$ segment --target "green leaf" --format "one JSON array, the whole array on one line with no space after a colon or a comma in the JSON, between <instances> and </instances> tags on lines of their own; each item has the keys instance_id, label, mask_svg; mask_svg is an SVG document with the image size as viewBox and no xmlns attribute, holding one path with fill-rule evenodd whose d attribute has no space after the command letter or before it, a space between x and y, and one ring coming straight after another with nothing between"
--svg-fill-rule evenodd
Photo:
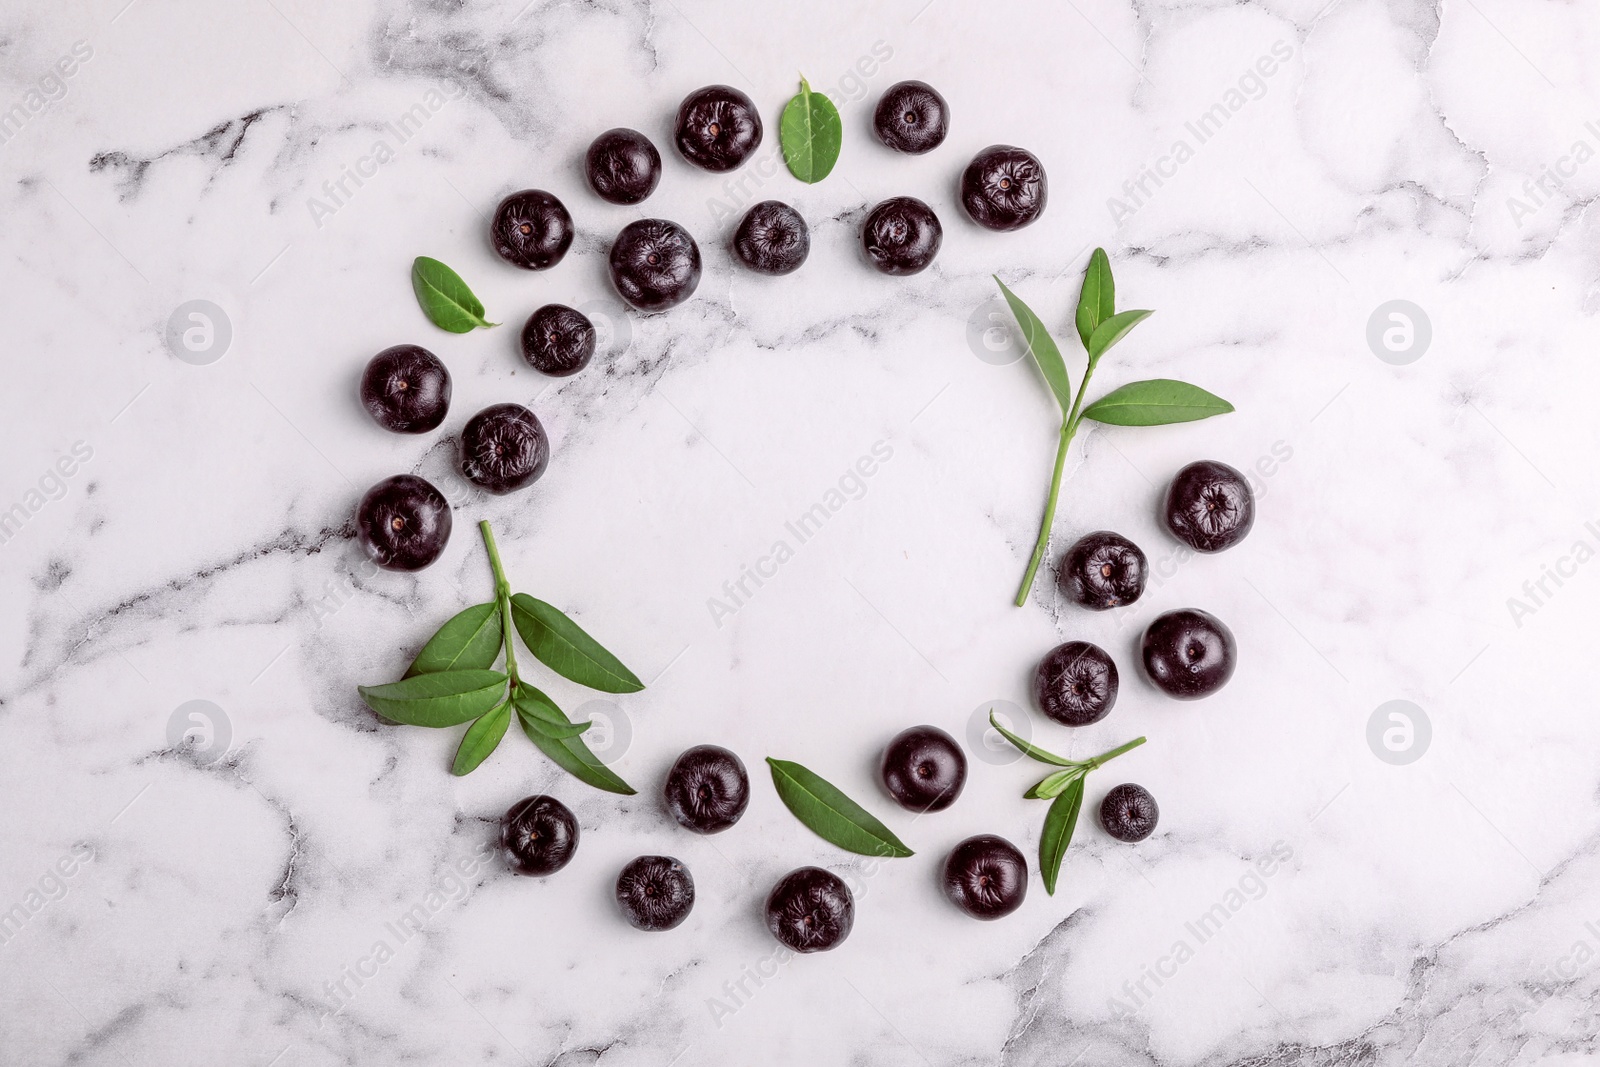
<instances>
[{"instance_id":1,"label":"green leaf","mask_svg":"<svg viewBox=\"0 0 1600 1067\"><path fill-rule=\"evenodd\" d=\"M1148 310L1133 310L1114 315L1101 322L1095 329L1086 345L1091 363L1097 363L1102 355L1125 336L1136 325L1155 312Z\"/></svg>"},{"instance_id":2,"label":"green leaf","mask_svg":"<svg viewBox=\"0 0 1600 1067\"><path fill-rule=\"evenodd\" d=\"M807 183L821 182L831 171L840 153L842 142L842 124L839 112L826 95L812 92L806 80L802 76L799 93L785 105L780 124L780 140L786 163L794 176Z\"/></svg>"},{"instance_id":3,"label":"green leaf","mask_svg":"<svg viewBox=\"0 0 1600 1067\"><path fill-rule=\"evenodd\" d=\"M463 776L476 769L499 745L508 729L511 711L509 701L502 701L481 717L464 733L456 754L452 769L454 775Z\"/></svg>"},{"instance_id":4,"label":"green leaf","mask_svg":"<svg viewBox=\"0 0 1600 1067\"><path fill-rule=\"evenodd\" d=\"M996 276L995 279L1019 324L1023 338L1065 415L1071 408L1073 398L1069 376L1058 347L1036 314Z\"/></svg>"},{"instance_id":5,"label":"green leaf","mask_svg":"<svg viewBox=\"0 0 1600 1067\"><path fill-rule=\"evenodd\" d=\"M1086 771L1079 766L1052 773L1037 783L1024 794L1025 799L1047 799L1056 797L1074 781L1082 778Z\"/></svg>"},{"instance_id":6,"label":"green leaf","mask_svg":"<svg viewBox=\"0 0 1600 1067\"><path fill-rule=\"evenodd\" d=\"M645 687L632 672L562 612L548 604L520 592L511 598L513 622L525 645L541 661L562 676L593 689L611 693L623 693L640 691Z\"/></svg>"},{"instance_id":7,"label":"green leaf","mask_svg":"<svg viewBox=\"0 0 1600 1067\"><path fill-rule=\"evenodd\" d=\"M1230 403L1194 385L1170 379L1153 379L1129 383L1111 391L1084 409L1081 417L1112 425L1129 426L1150 426L1194 421L1232 412L1234 408Z\"/></svg>"},{"instance_id":8,"label":"green leaf","mask_svg":"<svg viewBox=\"0 0 1600 1067\"><path fill-rule=\"evenodd\" d=\"M1114 315L1114 282L1108 258L1103 248L1097 248L1092 255L1085 273L1076 316L1076 327L1085 350L1089 350L1090 340L1096 328Z\"/></svg>"},{"instance_id":9,"label":"green leaf","mask_svg":"<svg viewBox=\"0 0 1600 1067\"><path fill-rule=\"evenodd\" d=\"M868 856L909 857L914 853L880 821L830 783L799 764L767 757L776 790L787 807L802 823L826 840L848 851Z\"/></svg>"},{"instance_id":10,"label":"green leaf","mask_svg":"<svg viewBox=\"0 0 1600 1067\"><path fill-rule=\"evenodd\" d=\"M476 718L488 711L504 696L506 675L492 670L470 669L418 675L385 685L358 687L359 693L370 708L387 718L398 723L430 727L449 727Z\"/></svg>"},{"instance_id":11,"label":"green leaf","mask_svg":"<svg viewBox=\"0 0 1600 1067\"><path fill-rule=\"evenodd\" d=\"M633 795L636 791L602 763L579 737L556 738L549 735L550 721L572 724L548 696L530 685L518 685L514 699L520 725L529 739L551 759L569 773L596 788L624 795Z\"/></svg>"},{"instance_id":12,"label":"green leaf","mask_svg":"<svg viewBox=\"0 0 1600 1067\"><path fill-rule=\"evenodd\" d=\"M500 324L485 321L483 304L455 271L440 261L425 256L416 258L412 270L413 288L422 310L435 325L454 333L466 333L475 328L489 328Z\"/></svg>"},{"instance_id":13,"label":"green leaf","mask_svg":"<svg viewBox=\"0 0 1600 1067\"><path fill-rule=\"evenodd\" d=\"M1040 842L1040 857L1041 871L1047 893L1053 895L1061 865L1074 832L1084 794L1084 780L1080 777L1070 784L1053 802L1047 814Z\"/></svg>"},{"instance_id":14,"label":"green leaf","mask_svg":"<svg viewBox=\"0 0 1600 1067\"><path fill-rule=\"evenodd\" d=\"M486 669L492 667L500 651L503 639L501 614L498 603L491 602L467 608L450 619L432 636L419 652L404 676L408 678L419 674L464 669Z\"/></svg>"},{"instance_id":15,"label":"green leaf","mask_svg":"<svg viewBox=\"0 0 1600 1067\"><path fill-rule=\"evenodd\" d=\"M1010 731L1000 724L992 709L989 718L991 725L1007 740L1021 752L1040 762L1061 767L1078 769L1082 767L1081 761L1068 760L1037 747Z\"/></svg>"}]
</instances>

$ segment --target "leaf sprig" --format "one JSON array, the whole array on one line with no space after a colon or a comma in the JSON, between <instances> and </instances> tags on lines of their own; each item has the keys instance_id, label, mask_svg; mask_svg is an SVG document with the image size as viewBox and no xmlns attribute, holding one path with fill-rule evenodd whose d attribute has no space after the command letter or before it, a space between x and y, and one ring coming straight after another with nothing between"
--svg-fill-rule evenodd
<instances>
[{"instance_id":1,"label":"leaf sprig","mask_svg":"<svg viewBox=\"0 0 1600 1067\"><path fill-rule=\"evenodd\" d=\"M785 805L802 823L829 842L857 854L882 857L909 857L914 853L886 826L835 786L800 764L768 757L774 786Z\"/></svg>"},{"instance_id":2,"label":"leaf sprig","mask_svg":"<svg viewBox=\"0 0 1600 1067\"><path fill-rule=\"evenodd\" d=\"M785 105L780 122L780 142L785 161L792 174L802 181L813 184L821 181L830 173L838 158L842 144L842 120L836 107L826 95L813 92L806 79L801 77L799 93Z\"/></svg>"},{"instance_id":3,"label":"leaf sprig","mask_svg":"<svg viewBox=\"0 0 1600 1067\"><path fill-rule=\"evenodd\" d=\"M486 321L484 305L462 278L449 266L433 258L419 255L414 261L412 269L413 289L422 310L435 325L452 333L466 333L478 328L490 328L500 324Z\"/></svg>"},{"instance_id":4,"label":"leaf sprig","mask_svg":"<svg viewBox=\"0 0 1600 1067\"><path fill-rule=\"evenodd\" d=\"M1075 319L1077 333L1087 355L1087 364L1076 393L1072 390L1069 373L1058 346L1036 314L999 279L995 278L1019 325L1029 351L1058 402L1063 417L1053 475L1037 542L1014 603L1024 606L1048 545L1068 448L1083 419L1119 426L1151 426L1193 421L1234 411L1232 404L1194 385L1169 379L1140 380L1116 388L1085 408L1083 404L1086 389L1103 355L1153 312L1148 310L1115 311L1115 284L1106 252L1097 247L1086 269Z\"/></svg>"},{"instance_id":5,"label":"leaf sprig","mask_svg":"<svg viewBox=\"0 0 1600 1067\"><path fill-rule=\"evenodd\" d=\"M1051 799L1052 803L1047 813L1040 844L1040 867L1047 893L1053 895L1062 862L1073 835L1082 804L1086 778L1089 773L1105 763L1145 743L1147 739L1142 736L1098 756L1085 760L1069 760L1042 749L1006 729L991 710L989 723L1008 741L1022 753L1039 762L1059 768L1033 785L1024 795L1027 799Z\"/></svg>"},{"instance_id":6,"label":"leaf sprig","mask_svg":"<svg viewBox=\"0 0 1600 1067\"><path fill-rule=\"evenodd\" d=\"M451 770L461 776L479 767L504 738L513 712L527 737L563 769L596 788L627 795L636 791L599 760L580 737L593 723L573 723L547 695L527 682L519 673L513 631L536 658L562 677L609 694L641 691L645 686L628 668L557 608L524 594L511 594L489 522L479 523L495 582L495 600L466 608L446 622L425 644L399 682L357 688L363 700L377 713L398 723L442 729L475 719L462 738ZM503 650L505 658L504 672L491 669Z\"/></svg>"}]
</instances>

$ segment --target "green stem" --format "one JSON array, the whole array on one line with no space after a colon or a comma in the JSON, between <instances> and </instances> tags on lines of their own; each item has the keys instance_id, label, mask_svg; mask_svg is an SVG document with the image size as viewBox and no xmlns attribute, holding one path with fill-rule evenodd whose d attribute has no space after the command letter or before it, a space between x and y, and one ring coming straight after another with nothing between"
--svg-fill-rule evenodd
<instances>
[{"instance_id":1,"label":"green stem","mask_svg":"<svg viewBox=\"0 0 1600 1067\"><path fill-rule=\"evenodd\" d=\"M1017 607L1024 606L1048 546L1059 494L1060 484L1069 447L1081 420L1080 412L1088 384L1094 372L1097 361L1091 360L1088 364L1071 408L1063 423L1049 492L1038 538L1029 564L1014 602Z\"/></svg>"},{"instance_id":2,"label":"green stem","mask_svg":"<svg viewBox=\"0 0 1600 1067\"><path fill-rule=\"evenodd\" d=\"M1147 739L1143 735L1099 756L1086 761L1086 770L1092 770L1101 766L1105 763L1145 743Z\"/></svg>"},{"instance_id":3,"label":"green stem","mask_svg":"<svg viewBox=\"0 0 1600 1067\"><path fill-rule=\"evenodd\" d=\"M495 593L502 619L503 639L506 661L506 672L510 680L513 696L520 681L516 663L514 633L510 602L510 586L505 574L491 527L487 520L481 520L479 525L495 581Z\"/></svg>"}]
</instances>

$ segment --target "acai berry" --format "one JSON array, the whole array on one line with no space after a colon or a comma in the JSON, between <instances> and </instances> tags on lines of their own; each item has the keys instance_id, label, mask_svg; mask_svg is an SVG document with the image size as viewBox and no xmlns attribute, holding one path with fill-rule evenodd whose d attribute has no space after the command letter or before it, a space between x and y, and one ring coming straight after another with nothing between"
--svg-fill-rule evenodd
<instances>
[{"instance_id":1,"label":"acai berry","mask_svg":"<svg viewBox=\"0 0 1600 1067\"><path fill-rule=\"evenodd\" d=\"M945 99L927 83L917 80L907 80L895 84L885 91L874 112L874 131L881 142L890 148L903 153L918 154L927 153L945 141L949 125L949 111Z\"/></svg>"},{"instance_id":2,"label":"acai berry","mask_svg":"<svg viewBox=\"0 0 1600 1067\"><path fill-rule=\"evenodd\" d=\"M719 833L734 825L746 811L750 797L749 781L745 767L737 755L725 748L708 744L693 747L685 751L674 764L669 773L664 790L664 799L668 811L679 824L695 833L708 834Z\"/></svg>"},{"instance_id":3,"label":"acai berry","mask_svg":"<svg viewBox=\"0 0 1600 1067\"><path fill-rule=\"evenodd\" d=\"M373 357L366 366L360 385L360 397L365 408L379 425L393 432L415 434L430 432L439 426L447 413L451 396L451 378L443 363L432 353L418 345L402 344L385 349Z\"/></svg>"},{"instance_id":4,"label":"acai berry","mask_svg":"<svg viewBox=\"0 0 1600 1067\"><path fill-rule=\"evenodd\" d=\"M1058 587L1071 600L1093 610L1104 610L1133 603L1143 594L1147 576L1147 562L1144 553L1129 539L1110 531L1096 531L1081 538L1066 552L1058 571Z\"/></svg>"},{"instance_id":5,"label":"acai berry","mask_svg":"<svg viewBox=\"0 0 1600 1067\"><path fill-rule=\"evenodd\" d=\"M882 201L870 211L863 224L861 238L864 252L874 267L883 273L891 275L913 275L923 270L935 259L942 242L942 227L936 215L926 203L913 197L903 196Z\"/></svg>"},{"instance_id":6,"label":"acai berry","mask_svg":"<svg viewBox=\"0 0 1600 1067\"><path fill-rule=\"evenodd\" d=\"M985 834L968 838L956 846L947 857L943 873L943 884L947 897L959 908L976 919L994 920L1014 912L1022 903L1026 895L1028 873L1026 860L1018 849L1008 841L995 835Z\"/></svg>"},{"instance_id":7,"label":"acai berry","mask_svg":"<svg viewBox=\"0 0 1600 1067\"><path fill-rule=\"evenodd\" d=\"M586 178L595 193L610 203L625 205L637 204L645 199L655 190L661 175L661 157L653 142L637 131L626 128L614 128L603 133L592 142L585 156Z\"/></svg>"},{"instance_id":8,"label":"acai berry","mask_svg":"<svg viewBox=\"0 0 1600 1067\"><path fill-rule=\"evenodd\" d=\"M853 896L844 882L831 872L809 865L792 871L779 881L767 898L765 912L768 928L780 943L799 954L831 950L847 938L853 926L854 910Z\"/></svg>"},{"instance_id":9,"label":"acai berry","mask_svg":"<svg viewBox=\"0 0 1600 1067\"><path fill-rule=\"evenodd\" d=\"M1188 700L1207 696L1224 686L1234 673L1236 662L1235 642L1232 632L1216 617L1197 609L1184 609L1161 614L1150 624L1143 637L1141 652L1146 673L1157 686L1172 697Z\"/></svg>"},{"instance_id":10,"label":"acai berry","mask_svg":"<svg viewBox=\"0 0 1600 1067\"><path fill-rule=\"evenodd\" d=\"M677 859L664 856L641 856L628 864L619 875L615 889L617 901L625 917L635 928L646 931L665 931L680 925L689 915L695 900L694 883L687 868Z\"/></svg>"},{"instance_id":11,"label":"acai berry","mask_svg":"<svg viewBox=\"0 0 1600 1067\"><path fill-rule=\"evenodd\" d=\"M732 242L734 253L744 265L754 272L771 275L783 275L793 272L805 262L810 250L810 234L805 220L795 209L784 203L769 200L756 204L746 213L736 230Z\"/></svg>"},{"instance_id":12,"label":"acai berry","mask_svg":"<svg viewBox=\"0 0 1600 1067\"><path fill-rule=\"evenodd\" d=\"M1255 514L1254 494L1245 476L1233 467L1217 461L1197 461L1182 468L1174 478L1165 495L1163 515L1166 526L1178 539L1198 551L1208 553L1219 552L1240 542L1252 530Z\"/></svg>"},{"instance_id":13,"label":"acai berry","mask_svg":"<svg viewBox=\"0 0 1600 1067\"><path fill-rule=\"evenodd\" d=\"M474 484L494 494L505 494L527 486L540 477L546 468L549 458L549 443L543 427L532 411L514 402L489 406L469 420L461 436L461 469L464 476Z\"/></svg>"},{"instance_id":14,"label":"acai berry","mask_svg":"<svg viewBox=\"0 0 1600 1067\"><path fill-rule=\"evenodd\" d=\"M638 310L652 312L669 309L689 298L698 286L702 270L700 250L691 235L678 224L666 220L647 219L632 222L617 235L609 254L609 273L614 286L625 301Z\"/></svg>"},{"instance_id":15,"label":"acai berry","mask_svg":"<svg viewBox=\"0 0 1600 1067\"><path fill-rule=\"evenodd\" d=\"M1048 187L1043 165L1031 152L1009 145L993 145L979 152L962 174L960 189L961 203L969 216L980 225L996 231L1014 230L1030 224L1042 214L1048 198Z\"/></svg>"},{"instance_id":16,"label":"acai berry","mask_svg":"<svg viewBox=\"0 0 1600 1067\"><path fill-rule=\"evenodd\" d=\"M1111 712L1117 699L1119 684L1117 668L1108 654L1098 646L1085 641L1070 641L1057 646L1046 655L1035 670L1034 695L1039 709L1052 720L1066 726L1083 726L1098 722Z\"/></svg>"},{"instance_id":17,"label":"acai berry","mask_svg":"<svg viewBox=\"0 0 1600 1067\"><path fill-rule=\"evenodd\" d=\"M1136 842L1144 839L1152 833L1158 821L1159 809L1152 795L1140 785L1126 783L1115 787L1107 793L1099 809L1100 822L1107 833L1115 839L1126 842Z\"/></svg>"},{"instance_id":18,"label":"acai berry","mask_svg":"<svg viewBox=\"0 0 1600 1067\"><path fill-rule=\"evenodd\" d=\"M544 876L558 871L569 863L575 854L579 839L579 826L572 812L560 801L550 796L534 795L520 801L508 810L502 822L501 841L513 870L521 874Z\"/></svg>"},{"instance_id":19,"label":"acai berry","mask_svg":"<svg viewBox=\"0 0 1600 1067\"><path fill-rule=\"evenodd\" d=\"M721 172L736 168L761 144L764 128L758 110L747 95L729 86L718 84L697 90L684 99L679 108L675 126L675 146L687 161L708 171Z\"/></svg>"},{"instance_id":20,"label":"acai berry","mask_svg":"<svg viewBox=\"0 0 1600 1067\"><path fill-rule=\"evenodd\" d=\"M541 190L524 190L507 196L497 208L491 223L491 242L501 258L515 266L530 270L543 270L555 265L565 256L573 241L574 229L570 215L558 197Z\"/></svg>"},{"instance_id":21,"label":"acai berry","mask_svg":"<svg viewBox=\"0 0 1600 1067\"><path fill-rule=\"evenodd\" d=\"M551 376L568 376L584 368L593 356L596 346L596 331L591 321L581 312L562 304L547 304L536 310L526 322L520 337L521 349L525 361L536 370Z\"/></svg>"},{"instance_id":22,"label":"acai berry","mask_svg":"<svg viewBox=\"0 0 1600 1067\"><path fill-rule=\"evenodd\" d=\"M966 758L959 745L947 732L932 726L919 726L904 730L891 739L880 760L880 778L887 792L900 806L915 812L941 811L951 806L960 795L966 779Z\"/></svg>"},{"instance_id":23,"label":"acai berry","mask_svg":"<svg viewBox=\"0 0 1600 1067\"><path fill-rule=\"evenodd\" d=\"M376 484L365 494L359 505L356 517L356 537L364 553L381 568L402 571L416 571L428 566L441 554L449 539L453 521L450 506L441 492L421 477L405 474L391 477Z\"/></svg>"}]
</instances>

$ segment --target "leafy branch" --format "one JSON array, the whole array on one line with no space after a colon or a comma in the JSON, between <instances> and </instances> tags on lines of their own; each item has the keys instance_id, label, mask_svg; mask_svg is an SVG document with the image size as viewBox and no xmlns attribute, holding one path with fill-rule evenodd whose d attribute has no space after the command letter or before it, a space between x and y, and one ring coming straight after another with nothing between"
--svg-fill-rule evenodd
<instances>
[{"instance_id":1,"label":"leafy branch","mask_svg":"<svg viewBox=\"0 0 1600 1067\"><path fill-rule=\"evenodd\" d=\"M1029 351L1063 412L1057 452L1045 511L1034 550L1015 600L1017 607L1025 604L1048 545L1069 447L1083 419L1119 426L1149 426L1193 421L1234 411L1231 404L1194 385L1169 379L1140 380L1118 387L1085 407L1084 400L1088 385L1103 355L1153 312L1148 310L1115 311L1115 285L1106 251L1096 248L1086 269L1075 319L1076 331L1087 355L1087 364L1075 394L1062 353L1037 315L996 276L996 280L1019 325Z\"/></svg>"},{"instance_id":2,"label":"leafy branch","mask_svg":"<svg viewBox=\"0 0 1600 1067\"><path fill-rule=\"evenodd\" d=\"M547 695L526 681L519 670L513 631L535 658L568 680L608 693L637 692L645 687L629 669L557 608L522 593L512 593L489 522L479 523L495 584L494 600L469 607L447 621L424 645L400 681L384 685L357 687L362 699L377 713L397 723L440 728L473 721L461 741L451 770L461 776L477 768L502 742L513 712L527 737L563 769L596 788L627 795L636 792L595 756L580 737L593 723L573 723ZM504 672L491 669L504 650Z\"/></svg>"},{"instance_id":3,"label":"leafy branch","mask_svg":"<svg viewBox=\"0 0 1600 1067\"><path fill-rule=\"evenodd\" d=\"M1024 795L1027 799L1051 799L1052 803L1047 813L1040 844L1040 866L1047 893L1053 895L1066 850L1071 841L1082 805L1086 775L1107 762L1145 743L1147 739L1142 736L1090 759L1069 760L1042 749L1006 729L991 710L990 723L1004 738L1025 755L1039 762L1058 768L1033 785Z\"/></svg>"}]
</instances>

